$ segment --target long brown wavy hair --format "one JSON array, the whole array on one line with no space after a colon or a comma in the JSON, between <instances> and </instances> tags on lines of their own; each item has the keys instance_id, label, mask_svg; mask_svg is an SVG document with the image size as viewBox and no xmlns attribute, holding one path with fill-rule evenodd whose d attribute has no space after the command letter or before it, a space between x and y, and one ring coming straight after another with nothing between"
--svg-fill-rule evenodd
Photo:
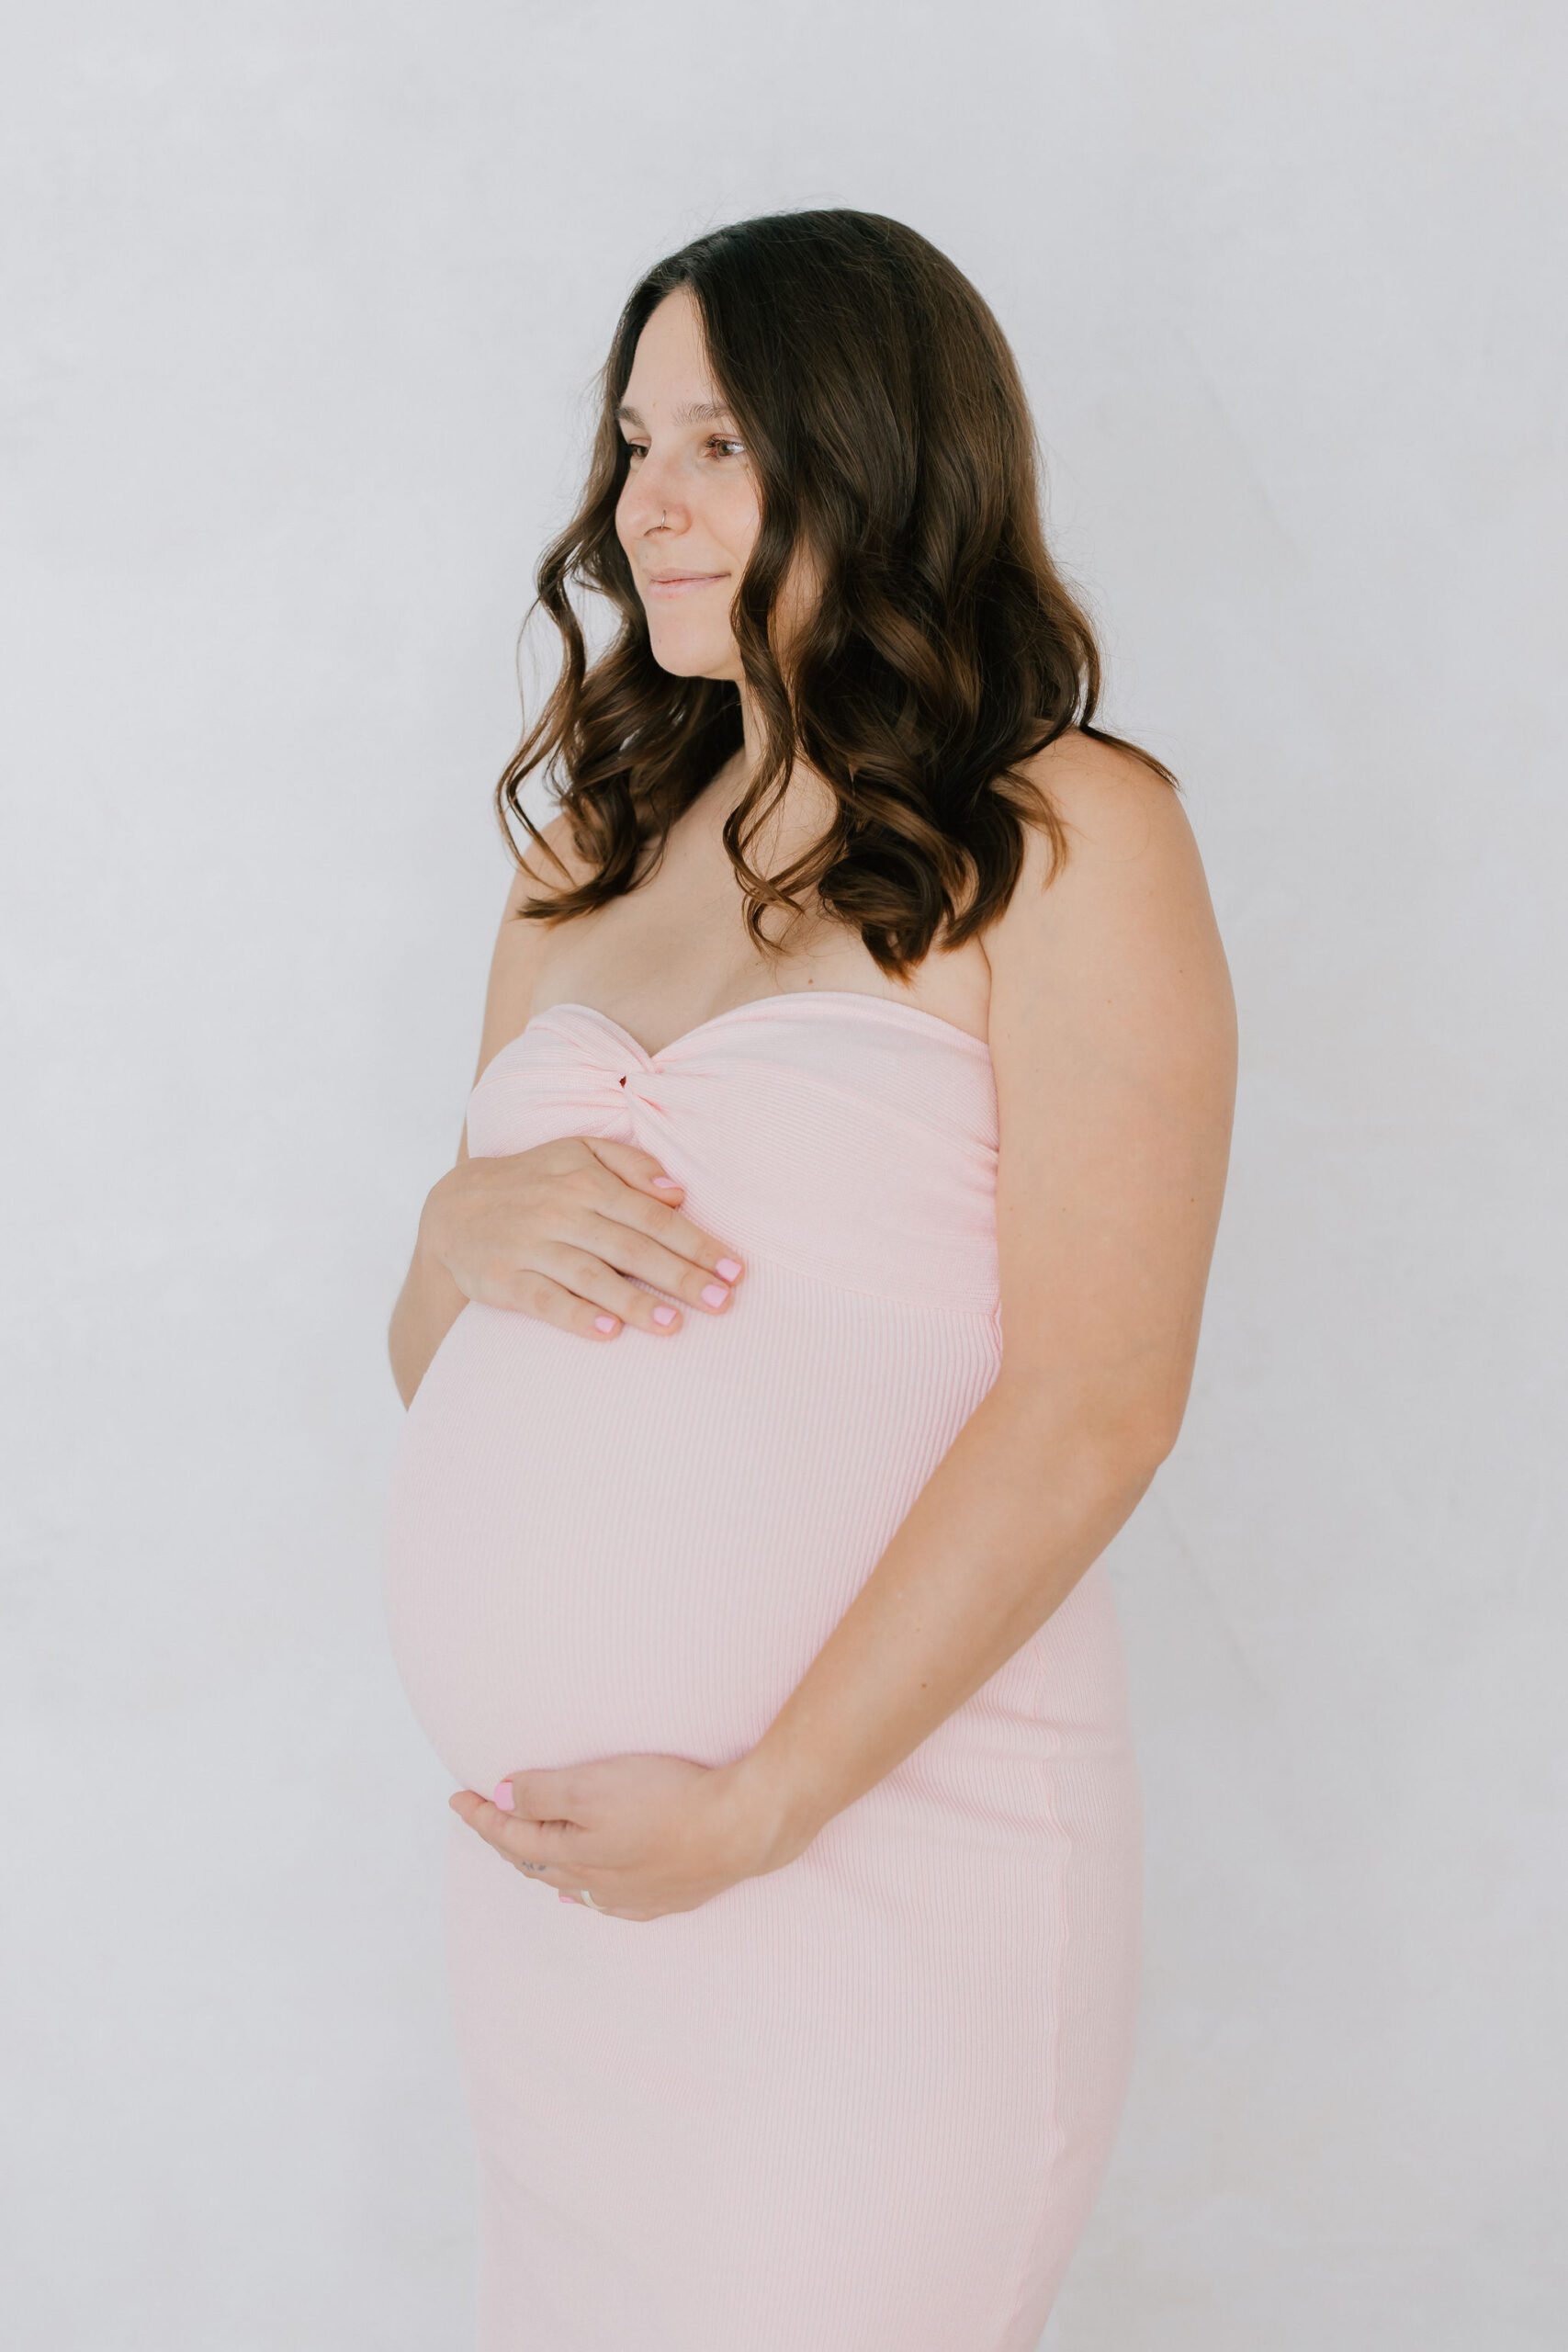
<instances>
[{"instance_id":1,"label":"long brown wavy hair","mask_svg":"<svg viewBox=\"0 0 1568 2352\"><path fill-rule=\"evenodd\" d=\"M747 928L766 955L761 917L769 904L802 912L797 892L814 891L818 910L856 928L881 970L903 982L942 931L946 948L981 933L1007 906L1023 863L1027 822L1048 836L1052 875L1067 852L1062 819L1019 764L1071 728L1132 753L1172 786L1174 775L1148 752L1093 725L1102 666L1090 623L1053 565L1041 524L1034 429L1014 356L989 308L957 267L919 233L890 219L845 209L763 216L708 232L649 271L626 302L601 379L603 403L579 511L539 560L536 601L558 629L564 654L555 688L496 785L496 814L519 865L511 817L550 853L521 802L524 780L541 767L555 785L587 878L519 910L527 918L562 922L626 893L656 870L669 830L743 743L739 686L660 669L615 520L628 459L616 418L642 328L658 304L682 287L695 299L714 379L745 441L759 492L761 526L732 605L732 626L761 729L761 755L721 835L744 894ZM780 876L760 875L745 852L801 760L828 783L838 807L825 834ZM774 609L795 548L807 552L820 596L781 667ZM597 591L620 616L612 642L591 664L571 592Z\"/></svg>"}]
</instances>

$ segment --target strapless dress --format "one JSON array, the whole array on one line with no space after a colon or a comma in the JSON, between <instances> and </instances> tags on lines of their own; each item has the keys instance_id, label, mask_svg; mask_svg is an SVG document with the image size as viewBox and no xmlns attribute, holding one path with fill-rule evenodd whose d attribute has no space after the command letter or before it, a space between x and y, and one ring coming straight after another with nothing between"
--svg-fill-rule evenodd
<instances>
[{"instance_id":1,"label":"strapless dress","mask_svg":"<svg viewBox=\"0 0 1568 2352\"><path fill-rule=\"evenodd\" d=\"M1097 1564L1034 1636L885 1780L829 1822L800 1857L691 1911L637 1923L558 1902L453 1817L445 1896L454 2017L480 2163L479 2352L1032 2352L1108 2161L1132 2062L1138 1969L1141 1816L1120 1633L1106 1571ZM995 1075L986 1043L921 1010L857 991L769 995L705 1023L650 1057L609 1016L571 1002L537 1013L484 1069L468 1105L469 1150L500 1156L574 1133L637 1142L684 1185L683 1212L742 1259L747 1272L722 1317L689 1306L671 1338L626 1328L606 1342L475 1303L459 1314L423 1379L400 1434L388 1512L385 1592L393 1648L414 1711L456 1784L488 1792L502 1773L634 1751L728 1763L755 1745L821 1648L1000 1366Z\"/></svg>"}]
</instances>

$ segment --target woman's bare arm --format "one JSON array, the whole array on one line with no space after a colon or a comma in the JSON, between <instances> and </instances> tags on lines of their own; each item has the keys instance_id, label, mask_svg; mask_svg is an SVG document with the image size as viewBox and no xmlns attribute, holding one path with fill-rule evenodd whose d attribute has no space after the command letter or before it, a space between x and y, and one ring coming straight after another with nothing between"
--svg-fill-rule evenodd
<instances>
[{"instance_id":1,"label":"woman's bare arm","mask_svg":"<svg viewBox=\"0 0 1568 2352\"><path fill-rule=\"evenodd\" d=\"M998 1205L1004 1360L996 1384L951 1446L861 1592L760 1743L734 1770L742 1807L761 1822L773 1868L803 1849L826 1821L887 1774L1041 1627L1125 1521L1175 1441L1186 1404L1227 1161L1235 1081L1235 1016L1229 980L1196 847L1178 799L1129 756L1074 735L1042 755L1039 772L1072 830L1068 865L1046 890L1039 841L1007 913L985 938L993 978L989 1025L1001 1123Z\"/></svg>"}]
</instances>

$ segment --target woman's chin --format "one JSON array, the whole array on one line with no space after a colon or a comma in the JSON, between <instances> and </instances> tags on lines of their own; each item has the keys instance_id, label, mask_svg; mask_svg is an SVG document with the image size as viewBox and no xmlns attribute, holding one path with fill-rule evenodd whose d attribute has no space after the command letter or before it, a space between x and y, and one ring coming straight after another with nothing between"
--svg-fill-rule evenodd
<instances>
[{"instance_id":1,"label":"woman's chin","mask_svg":"<svg viewBox=\"0 0 1568 2352\"><path fill-rule=\"evenodd\" d=\"M678 631L649 630L649 646L656 663L669 673L679 677L739 680L742 673L738 653L732 642L720 646Z\"/></svg>"}]
</instances>

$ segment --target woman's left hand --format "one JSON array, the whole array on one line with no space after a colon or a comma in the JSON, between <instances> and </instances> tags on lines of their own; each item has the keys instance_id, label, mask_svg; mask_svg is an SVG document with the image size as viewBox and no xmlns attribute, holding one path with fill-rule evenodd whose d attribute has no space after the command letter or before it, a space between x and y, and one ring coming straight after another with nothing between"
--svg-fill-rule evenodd
<instances>
[{"instance_id":1,"label":"woman's left hand","mask_svg":"<svg viewBox=\"0 0 1568 2352\"><path fill-rule=\"evenodd\" d=\"M457 1792L449 1801L454 1811L521 1872L575 1902L586 1888L600 1911L639 1921L696 1907L745 1877L777 1867L791 1856L774 1852L749 1786L736 1765L714 1768L663 1754L626 1754L560 1769L517 1771L498 1785L497 1794L513 1800L507 1809L470 1791Z\"/></svg>"}]
</instances>

